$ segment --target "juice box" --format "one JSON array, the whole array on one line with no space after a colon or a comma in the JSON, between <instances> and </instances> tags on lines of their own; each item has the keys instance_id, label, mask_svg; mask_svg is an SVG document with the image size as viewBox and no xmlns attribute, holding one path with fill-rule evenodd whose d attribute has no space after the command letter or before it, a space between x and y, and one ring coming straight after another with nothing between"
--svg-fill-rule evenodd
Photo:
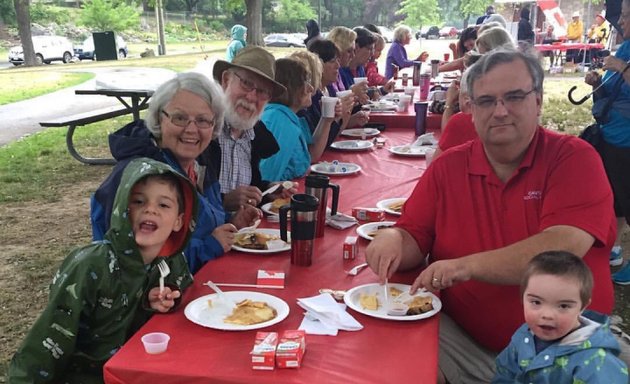
<instances>
[{"instance_id":1,"label":"juice box","mask_svg":"<svg viewBox=\"0 0 630 384\"><path fill-rule=\"evenodd\" d=\"M257 285L261 285L272 286L275 288L284 288L284 284L285 274L283 271L271 270L258 270L257 275Z\"/></svg>"},{"instance_id":2,"label":"juice box","mask_svg":"<svg viewBox=\"0 0 630 384\"><path fill-rule=\"evenodd\" d=\"M385 217L385 211L381 209L375 208L352 208L352 216L361 221L366 221L370 222L383 221Z\"/></svg>"},{"instance_id":3,"label":"juice box","mask_svg":"<svg viewBox=\"0 0 630 384\"><path fill-rule=\"evenodd\" d=\"M357 254L357 243L358 237L356 236L347 236L344 242L343 247L343 259L346 260L354 260Z\"/></svg>"},{"instance_id":4,"label":"juice box","mask_svg":"<svg viewBox=\"0 0 630 384\"><path fill-rule=\"evenodd\" d=\"M278 368L300 368L306 345L305 342L305 332L302 330L285 330L282 334L278 345L276 349L276 364Z\"/></svg>"},{"instance_id":5,"label":"juice box","mask_svg":"<svg viewBox=\"0 0 630 384\"><path fill-rule=\"evenodd\" d=\"M257 332L254 346L251 352L252 369L257 370L273 370L275 366L275 352L278 342L278 334L275 332Z\"/></svg>"}]
</instances>

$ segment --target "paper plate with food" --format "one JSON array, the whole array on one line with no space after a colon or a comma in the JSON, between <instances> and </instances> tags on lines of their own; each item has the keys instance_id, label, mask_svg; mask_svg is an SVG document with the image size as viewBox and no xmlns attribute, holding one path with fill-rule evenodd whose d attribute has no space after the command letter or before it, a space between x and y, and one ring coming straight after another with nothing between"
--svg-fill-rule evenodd
<instances>
[{"instance_id":1,"label":"paper plate with food","mask_svg":"<svg viewBox=\"0 0 630 384\"><path fill-rule=\"evenodd\" d=\"M396 223L393 221L381 221L379 222L370 222L362 225L358 227L356 231L359 236L367 240L371 241L377 234L378 230L391 227Z\"/></svg>"},{"instance_id":2,"label":"paper plate with food","mask_svg":"<svg viewBox=\"0 0 630 384\"><path fill-rule=\"evenodd\" d=\"M392 283L388 284L388 296L389 307L388 309L384 299L385 291L384 286L376 283L359 286L351 289L345 294L344 301L347 306L360 313L373 317L390 320L399 321L413 321L431 317L441 310L442 304L439 298L432 293L422 290L417 291L413 296L408 293L410 286L405 284Z\"/></svg>"},{"instance_id":3,"label":"paper plate with food","mask_svg":"<svg viewBox=\"0 0 630 384\"><path fill-rule=\"evenodd\" d=\"M262 211L269 215L278 215L279 213L279 209L283 206L289 204L290 204L290 198L278 198L271 202L262 205L261 208Z\"/></svg>"},{"instance_id":4,"label":"paper plate with food","mask_svg":"<svg viewBox=\"0 0 630 384\"><path fill-rule=\"evenodd\" d=\"M380 134L379 130L375 128L355 128L351 129L346 129L341 132L341 135L351 137L358 137L363 138L364 136L367 137L371 137L376 136Z\"/></svg>"},{"instance_id":5,"label":"paper plate with food","mask_svg":"<svg viewBox=\"0 0 630 384\"><path fill-rule=\"evenodd\" d=\"M393 146L388 149L392 153L403 156L422 157L426 156L426 153L429 148L435 148L428 145L400 145L398 146Z\"/></svg>"},{"instance_id":6,"label":"paper plate with food","mask_svg":"<svg viewBox=\"0 0 630 384\"><path fill-rule=\"evenodd\" d=\"M289 315L289 307L286 302L279 298L265 293L244 291L224 292L225 299L233 303L234 308L226 311L225 307L216 294L205 295L194 300L187 305L184 312L185 316L194 323L209 328L232 331L242 331L263 328L281 322Z\"/></svg>"},{"instance_id":7,"label":"paper plate with food","mask_svg":"<svg viewBox=\"0 0 630 384\"><path fill-rule=\"evenodd\" d=\"M361 168L358 164L334 161L332 162L322 162L315 164L311 165L311 171L327 175L338 176L342 176L354 174L360 172Z\"/></svg>"},{"instance_id":8,"label":"paper plate with food","mask_svg":"<svg viewBox=\"0 0 630 384\"><path fill-rule=\"evenodd\" d=\"M354 151L360 151L367 150L373 147L374 145L372 141L364 140L341 140L343 141L338 141L331 143L331 148L339 150Z\"/></svg>"},{"instance_id":9,"label":"paper plate with food","mask_svg":"<svg viewBox=\"0 0 630 384\"><path fill-rule=\"evenodd\" d=\"M402 208L407 199L408 198L402 198L391 198L382 200L377 202L376 206L381 209L390 214L400 216L402 211Z\"/></svg>"},{"instance_id":10,"label":"paper plate with food","mask_svg":"<svg viewBox=\"0 0 630 384\"><path fill-rule=\"evenodd\" d=\"M280 236L280 232L278 229L262 228L258 228L252 232L237 233L235 236L235 242L231 249L243 252L266 254L287 251L291 249L290 243L283 241ZM289 239L290 239L290 232L286 232Z\"/></svg>"},{"instance_id":11,"label":"paper plate with food","mask_svg":"<svg viewBox=\"0 0 630 384\"><path fill-rule=\"evenodd\" d=\"M371 102L362 106L362 108L367 109L368 109L375 112L382 111L393 111L397 109L397 104L391 101L387 100L378 100L380 101Z\"/></svg>"}]
</instances>

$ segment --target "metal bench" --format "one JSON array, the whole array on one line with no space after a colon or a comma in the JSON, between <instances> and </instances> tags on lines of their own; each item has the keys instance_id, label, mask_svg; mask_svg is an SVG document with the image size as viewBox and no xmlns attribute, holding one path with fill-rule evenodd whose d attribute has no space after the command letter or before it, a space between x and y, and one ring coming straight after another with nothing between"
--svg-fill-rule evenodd
<instances>
[{"instance_id":1,"label":"metal bench","mask_svg":"<svg viewBox=\"0 0 630 384\"><path fill-rule=\"evenodd\" d=\"M116 160L112 158L101 158L85 157L78 153L73 142L73 136L76 128L82 126L101 121L133 113L129 108L118 106L115 106L77 114L39 123L43 127L59 127L68 126L68 130L66 136L66 142L69 153L76 159L82 163L94 165L112 165L116 163Z\"/></svg>"}]
</instances>

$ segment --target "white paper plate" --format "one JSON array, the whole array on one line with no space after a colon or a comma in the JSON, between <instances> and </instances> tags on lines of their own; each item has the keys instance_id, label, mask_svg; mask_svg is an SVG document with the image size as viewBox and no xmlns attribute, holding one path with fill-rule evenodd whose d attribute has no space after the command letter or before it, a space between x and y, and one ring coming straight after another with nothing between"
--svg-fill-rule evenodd
<instances>
[{"instance_id":1,"label":"white paper plate","mask_svg":"<svg viewBox=\"0 0 630 384\"><path fill-rule=\"evenodd\" d=\"M391 101L382 101L378 102L374 102L367 104L363 105L362 108L365 108L375 112L380 111L389 111L396 110L397 108L397 104L396 104Z\"/></svg>"},{"instance_id":2,"label":"white paper plate","mask_svg":"<svg viewBox=\"0 0 630 384\"><path fill-rule=\"evenodd\" d=\"M344 163L340 162L336 164L325 162L320 163L311 165L311 171L327 175L340 176L353 174L361 171L361 167L357 164L353 163Z\"/></svg>"},{"instance_id":3,"label":"white paper plate","mask_svg":"<svg viewBox=\"0 0 630 384\"><path fill-rule=\"evenodd\" d=\"M345 140L341 141L336 141L331 144L331 148L340 150L355 151L360 151L367 150L373 147L375 145L371 141L363 140Z\"/></svg>"},{"instance_id":4,"label":"white paper plate","mask_svg":"<svg viewBox=\"0 0 630 384\"><path fill-rule=\"evenodd\" d=\"M228 299L238 302L247 299L265 302L271 307L275 309L277 313L276 317L268 321L256 324L248 325L243 325L229 324L224 322L225 313L220 311L216 308L209 308L208 301L216 298L217 294L211 294L200 297L194 300L187 305L184 312L186 317L194 323L206 327L220 330L237 331L243 331L263 328L280 322L288 316L289 312L289 307L286 302L279 298L265 293L245 291L230 291L224 293Z\"/></svg>"},{"instance_id":5,"label":"white paper plate","mask_svg":"<svg viewBox=\"0 0 630 384\"><path fill-rule=\"evenodd\" d=\"M280 248L268 250L261 250L244 248L236 245L236 244L232 246L232 249L235 250L248 253L267 254L280 252L287 251L291 249L290 243L285 243L285 246ZM254 232L270 235L274 235L280 237L280 229L262 228L257 228ZM290 231L287 231L287 239L290 239L291 236Z\"/></svg>"},{"instance_id":6,"label":"white paper plate","mask_svg":"<svg viewBox=\"0 0 630 384\"><path fill-rule=\"evenodd\" d=\"M402 212L398 212L391 209L390 206L391 205L402 201L403 202L407 200L407 198L391 198L389 199L385 199L380 201L376 203L377 208L383 209L384 210L388 213L394 215L400 216Z\"/></svg>"},{"instance_id":7,"label":"white paper plate","mask_svg":"<svg viewBox=\"0 0 630 384\"><path fill-rule=\"evenodd\" d=\"M425 145L421 146L400 145L398 146L394 146L389 148L390 152L398 155L405 156L420 157L424 157L428 148L432 148L432 146Z\"/></svg>"},{"instance_id":8,"label":"white paper plate","mask_svg":"<svg viewBox=\"0 0 630 384\"><path fill-rule=\"evenodd\" d=\"M376 294L379 303L383 303L383 299L384 289L382 285L375 283L360 286L350 289L344 296L344 301L347 306L358 312L372 317L389 320L400 321L414 321L430 317L441 311L442 304L439 298L430 292L423 291L419 291L412 297L419 296L431 296L433 306L433 310L418 315L406 316L394 316L388 315L384 307L380 306L378 310L365 310L360 304L360 297L361 293L368 294ZM399 289L404 292L409 292L410 285L393 283L390 283L389 286Z\"/></svg>"},{"instance_id":9,"label":"white paper plate","mask_svg":"<svg viewBox=\"0 0 630 384\"><path fill-rule=\"evenodd\" d=\"M368 234L376 230L381 226L385 226L390 227L396 223L393 221L381 221L379 222L373 222L367 223L357 227L356 231L359 236L370 241L374 238Z\"/></svg>"},{"instance_id":10,"label":"white paper plate","mask_svg":"<svg viewBox=\"0 0 630 384\"><path fill-rule=\"evenodd\" d=\"M380 134L379 130L375 128L357 128L353 129L346 129L341 132L341 135L351 137L357 137L362 138L363 136L367 137L371 137L376 136Z\"/></svg>"},{"instance_id":11,"label":"white paper plate","mask_svg":"<svg viewBox=\"0 0 630 384\"><path fill-rule=\"evenodd\" d=\"M279 214L278 212L274 212L271 210L273 202L269 202L265 204L264 204L260 207L263 212L271 216L278 216ZM290 214L289 212L289 216L290 218Z\"/></svg>"}]
</instances>

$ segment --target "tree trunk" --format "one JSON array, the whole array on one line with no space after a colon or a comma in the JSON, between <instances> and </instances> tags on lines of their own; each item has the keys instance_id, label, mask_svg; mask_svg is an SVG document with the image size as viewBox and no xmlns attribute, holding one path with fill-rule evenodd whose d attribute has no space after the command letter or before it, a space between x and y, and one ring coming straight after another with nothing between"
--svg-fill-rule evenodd
<instances>
[{"instance_id":1,"label":"tree trunk","mask_svg":"<svg viewBox=\"0 0 630 384\"><path fill-rule=\"evenodd\" d=\"M263 38L262 33L262 8L263 4L262 0L245 0L246 4L247 11L246 18L246 27L248 28L247 35L247 44L253 45L264 46Z\"/></svg>"},{"instance_id":2,"label":"tree trunk","mask_svg":"<svg viewBox=\"0 0 630 384\"><path fill-rule=\"evenodd\" d=\"M29 0L14 0L14 3L21 44L23 48L24 58L24 64L27 66L33 66L37 65L31 34L30 14L29 5Z\"/></svg>"}]
</instances>

